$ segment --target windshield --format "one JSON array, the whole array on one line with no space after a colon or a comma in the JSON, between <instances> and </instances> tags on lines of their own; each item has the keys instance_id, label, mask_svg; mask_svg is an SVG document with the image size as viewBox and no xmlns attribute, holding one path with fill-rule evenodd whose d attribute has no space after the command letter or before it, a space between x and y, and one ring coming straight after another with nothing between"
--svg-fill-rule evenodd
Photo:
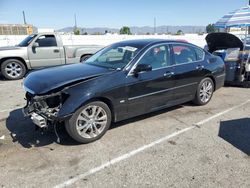
<instances>
[{"instance_id":1,"label":"windshield","mask_svg":"<svg viewBox=\"0 0 250 188\"><path fill-rule=\"evenodd\" d=\"M22 42L17 45L18 46L23 47L27 47L32 41L36 36L37 35L29 35L29 36L25 38Z\"/></svg>"},{"instance_id":2,"label":"windshield","mask_svg":"<svg viewBox=\"0 0 250 188\"><path fill-rule=\"evenodd\" d=\"M125 67L137 54L142 48L144 46L135 45L137 44L133 45L129 44L130 45L118 43L113 45L112 45L101 50L85 61L85 63L97 66L114 69L121 69Z\"/></svg>"}]
</instances>

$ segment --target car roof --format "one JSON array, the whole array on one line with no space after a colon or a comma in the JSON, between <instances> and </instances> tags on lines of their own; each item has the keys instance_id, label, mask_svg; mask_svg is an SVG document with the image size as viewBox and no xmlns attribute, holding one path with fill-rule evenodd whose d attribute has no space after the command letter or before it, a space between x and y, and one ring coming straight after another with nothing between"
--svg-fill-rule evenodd
<instances>
[{"instance_id":1,"label":"car roof","mask_svg":"<svg viewBox=\"0 0 250 188\"><path fill-rule=\"evenodd\" d=\"M178 40L174 40L158 39L138 39L134 40L129 40L118 42L117 44L129 45L133 45L131 46L136 45L145 46L152 45L165 42L167 43L169 42L188 43L185 41Z\"/></svg>"}]
</instances>

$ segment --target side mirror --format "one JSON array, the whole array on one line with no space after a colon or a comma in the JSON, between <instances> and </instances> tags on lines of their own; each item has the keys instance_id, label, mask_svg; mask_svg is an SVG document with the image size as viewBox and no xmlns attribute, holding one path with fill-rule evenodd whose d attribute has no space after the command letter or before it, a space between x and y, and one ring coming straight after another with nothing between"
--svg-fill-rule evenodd
<instances>
[{"instance_id":1,"label":"side mirror","mask_svg":"<svg viewBox=\"0 0 250 188\"><path fill-rule=\"evenodd\" d=\"M141 72L147 72L152 71L152 66L149 64L141 64L137 65L137 66L134 70L134 74L137 74Z\"/></svg>"},{"instance_id":2,"label":"side mirror","mask_svg":"<svg viewBox=\"0 0 250 188\"><path fill-rule=\"evenodd\" d=\"M34 48L35 48L39 47L39 43L35 42L34 42L32 46Z\"/></svg>"}]
</instances>

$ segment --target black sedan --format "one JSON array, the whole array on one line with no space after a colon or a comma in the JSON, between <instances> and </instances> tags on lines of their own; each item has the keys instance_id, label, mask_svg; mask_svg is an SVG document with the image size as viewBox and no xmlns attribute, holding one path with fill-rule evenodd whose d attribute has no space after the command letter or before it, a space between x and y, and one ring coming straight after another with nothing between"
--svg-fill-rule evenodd
<instances>
[{"instance_id":1,"label":"black sedan","mask_svg":"<svg viewBox=\"0 0 250 188\"><path fill-rule=\"evenodd\" d=\"M34 123L41 128L46 128L59 122L65 123L66 129L70 136L77 141L83 143L88 143L96 140L102 137L109 128L111 123L183 103L191 101L198 105L206 105L211 99L214 91L223 86L225 77L225 70L224 63L221 58L213 55L196 46L186 42L154 39L149 40L136 40L119 42L102 49L83 63L51 68L38 71L29 74L24 81L24 87L26 91L27 105L24 109L24 113L32 118Z\"/></svg>"}]
</instances>

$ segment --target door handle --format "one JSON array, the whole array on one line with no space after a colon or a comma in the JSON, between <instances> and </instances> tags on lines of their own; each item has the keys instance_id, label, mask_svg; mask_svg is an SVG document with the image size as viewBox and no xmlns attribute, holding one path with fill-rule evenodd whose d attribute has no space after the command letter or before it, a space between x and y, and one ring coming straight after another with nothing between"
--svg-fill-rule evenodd
<instances>
[{"instance_id":1,"label":"door handle","mask_svg":"<svg viewBox=\"0 0 250 188\"><path fill-rule=\"evenodd\" d=\"M58 49L54 49L54 53L59 53L59 50Z\"/></svg>"},{"instance_id":2,"label":"door handle","mask_svg":"<svg viewBox=\"0 0 250 188\"><path fill-rule=\"evenodd\" d=\"M164 77L172 77L174 74L174 72L166 72L164 75Z\"/></svg>"},{"instance_id":3,"label":"door handle","mask_svg":"<svg viewBox=\"0 0 250 188\"><path fill-rule=\"evenodd\" d=\"M204 66L203 65L199 65L195 68L198 70L203 70L204 68Z\"/></svg>"}]
</instances>

